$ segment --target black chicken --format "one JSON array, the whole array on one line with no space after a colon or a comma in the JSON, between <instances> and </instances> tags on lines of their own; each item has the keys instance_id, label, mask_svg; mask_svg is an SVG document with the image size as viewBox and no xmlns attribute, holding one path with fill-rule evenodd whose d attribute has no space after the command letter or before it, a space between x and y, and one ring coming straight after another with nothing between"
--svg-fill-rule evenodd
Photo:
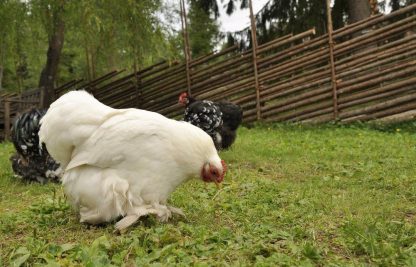
<instances>
[{"instance_id":1,"label":"black chicken","mask_svg":"<svg viewBox=\"0 0 416 267\"><path fill-rule=\"evenodd\" d=\"M12 164L12 168L14 172L25 180L34 181L45 183L48 181L58 181L62 171L59 165L48 153L45 146L40 147L38 134L40 126L40 120L45 114L47 110L40 110L35 108L18 116L13 123L12 132L12 139L16 152L10 159Z\"/></svg>"},{"instance_id":2,"label":"black chicken","mask_svg":"<svg viewBox=\"0 0 416 267\"><path fill-rule=\"evenodd\" d=\"M184 92L179 97L179 103L185 106L184 121L188 122L202 129L211 136L217 149L219 150L223 149L227 149L234 143L236 136L236 131L242 121L243 112L240 106L225 101L216 102L205 100L197 100Z\"/></svg>"}]
</instances>

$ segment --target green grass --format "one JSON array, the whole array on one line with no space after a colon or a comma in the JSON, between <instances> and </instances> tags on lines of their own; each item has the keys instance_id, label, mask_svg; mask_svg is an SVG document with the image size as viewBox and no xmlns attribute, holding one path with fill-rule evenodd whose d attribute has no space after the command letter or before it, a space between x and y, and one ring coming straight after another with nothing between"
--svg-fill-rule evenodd
<instances>
[{"instance_id":1,"label":"green grass","mask_svg":"<svg viewBox=\"0 0 416 267\"><path fill-rule=\"evenodd\" d=\"M80 224L76 214L65 202L61 187L55 184L41 185L24 183L13 177L8 159L13 150L10 144L0 145L0 264L66 266L147 265L248 266L416 266L416 127L414 123L390 127L360 125L346 126L326 125L318 127L307 126L271 125L240 129L234 148L221 154L228 164L229 169L221 191L196 180L180 187L172 196L171 204L184 209L187 219L176 218L167 223L159 223L152 217L146 218L123 235L113 234L113 224L97 227Z\"/></svg>"}]
</instances>

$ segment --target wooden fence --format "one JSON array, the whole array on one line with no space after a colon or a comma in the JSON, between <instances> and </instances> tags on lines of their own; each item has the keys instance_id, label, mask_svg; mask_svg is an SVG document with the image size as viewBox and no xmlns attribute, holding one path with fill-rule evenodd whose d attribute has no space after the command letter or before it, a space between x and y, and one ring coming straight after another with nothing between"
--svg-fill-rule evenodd
<instances>
[{"instance_id":1,"label":"wooden fence","mask_svg":"<svg viewBox=\"0 0 416 267\"><path fill-rule=\"evenodd\" d=\"M306 122L326 122L335 120L344 122L361 121L384 118L416 110L416 5L411 5L387 15L377 15L334 31L329 23L328 34L316 37L314 29L295 35L288 35L258 46L253 50L241 52L237 46L231 47L217 53L213 53L185 62L162 62L128 75L121 76L122 72L115 71L107 74L91 82L72 81L56 89L57 97L68 90L85 89L106 104L116 108L134 107L154 111L175 119L182 115L183 109L177 102L180 93L189 89L197 99L227 100L240 105L244 111L244 123L252 122L260 119L269 122L291 121ZM20 102L12 102L9 113L13 115ZM0 122L5 112L4 108L0 115Z\"/></svg>"},{"instance_id":2,"label":"wooden fence","mask_svg":"<svg viewBox=\"0 0 416 267\"><path fill-rule=\"evenodd\" d=\"M0 129L4 131L0 131L0 140L4 139L4 134L7 138L10 133L10 129L12 120L20 110L25 110L31 107L38 106L40 97L40 90L37 89L33 90L26 91L21 94L13 93L6 93L0 94Z\"/></svg>"}]
</instances>

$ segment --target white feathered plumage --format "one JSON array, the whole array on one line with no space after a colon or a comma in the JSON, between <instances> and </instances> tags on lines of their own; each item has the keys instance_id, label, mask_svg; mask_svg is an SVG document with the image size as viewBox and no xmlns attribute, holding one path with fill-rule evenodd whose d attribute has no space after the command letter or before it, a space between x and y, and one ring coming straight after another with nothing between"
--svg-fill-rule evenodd
<instances>
[{"instance_id":1,"label":"white feathered plumage","mask_svg":"<svg viewBox=\"0 0 416 267\"><path fill-rule=\"evenodd\" d=\"M65 192L72 203L80 212L80 221L95 224L111 221L121 216L125 217L116 224L116 228L120 230L130 226L141 216L155 213L160 220L165 221L174 213L183 214L181 210L167 205L167 199L177 186L194 176L199 176L206 182L222 182L225 171L225 165L220 159L210 136L200 129L188 123L171 120L157 113L136 109L114 109L99 102L91 95L83 91L75 91L65 94L53 103L41 121L40 142L44 142L51 156L59 162L65 171L62 180Z\"/></svg>"}]
</instances>

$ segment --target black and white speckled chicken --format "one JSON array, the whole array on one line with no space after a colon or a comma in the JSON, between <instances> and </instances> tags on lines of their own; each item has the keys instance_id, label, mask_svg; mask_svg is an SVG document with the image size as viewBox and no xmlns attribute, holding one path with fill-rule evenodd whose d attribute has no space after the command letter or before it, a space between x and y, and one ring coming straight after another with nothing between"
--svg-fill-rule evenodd
<instances>
[{"instance_id":1,"label":"black and white speckled chicken","mask_svg":"<svg viewBox=\"0 0 416 267\"><path fill-rule=\"evenodd\" d=\"M10 158L13 170L17 175L22 177L24 180L35 181L42 183L46 183L48 181L58 181L62 171L59 165L48 153L45 146L40 147L38 134L40 127L40 121L47 111L34 108L27 112L20 114L14 121L12 129L12 141L17 152Z\"/></svg>"},{"instance_id":2,"label":"black and white speckled chicken","mask_svg":"<svg viewBox=\"0 0 416 267\"><path fill-rule=\"evenodd\" d=\"M207 100L197 100L189 95L185 92L179 96L179 103L185 106L184 120L202 129L211 136L217 149L220 150L229 148L234 143L236 136L236 131L242 121L242 111L241 107L233 103L221 101L219 102L215 102Z\"/></svg>"}]
</instances>

